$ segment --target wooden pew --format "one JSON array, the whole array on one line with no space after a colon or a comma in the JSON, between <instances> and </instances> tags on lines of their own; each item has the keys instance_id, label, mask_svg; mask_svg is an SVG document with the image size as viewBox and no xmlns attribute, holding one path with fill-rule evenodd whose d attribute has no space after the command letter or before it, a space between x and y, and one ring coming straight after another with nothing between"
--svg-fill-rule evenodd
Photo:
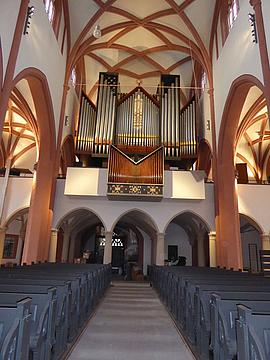
<instances>
[{"instance_id":1,"label":"wooden pew","mask_svg":"<svg viewBox=\"0 0 270 360\"><path fill-rule=\"evenodd\" d=\"M228 298L233 297L234 295L239 297L239 299L248 297L253 300L260 298L264 299L268 299L270 292L270 287L260 287L260 284L254 285L233 285L214 284L216 285L211 285L201 285L196 287L196 292L194 302L195 306L194 310L195 314L193 319L194 323L193 335L191 337L194 342L199 353L206 355L209 351L209 344L211 337L211 322L210 313L211 293L216 292L223 297Z\"/></svg>"},{"instance_id":2,"label":"wooden pew","mask_svg":"<svg viewBox=\"0 0 270 360\"><path fill-rule=\"evenodd\" d=\"M243 305L237 305L238 315L238 319L236 320L237 342L237 356L238 360L268 360L270 357L270 340L269 336L270 332L270 313L255 312L253 308L251 309Z\"/></svg>"},{"instance_id":3,"label":"wooden pew","mask_svg":"<svg viewBox=\"0 0 270 360\"><path fill-rule=\"evenodd\" d=\"M20 293L29 294L37 292L47 292L49 288L53 285L56 289L57 307L56 313L55 330L55 342L52 348L52 352L53 356L57 358L60 354L66 350L67 343L68 339L68 330L70 325L68 322L70 321L69 312L69 300L70 284L66 284L62 282L44 280L22 279L0 279L0 293L6 292L13 293Z\"/></svg>"},{"instance_id":4,"label":"wooden pew","mask_svg":"<svg viewBox=\"0 0 270 360\"><path fill-rule=\"evenodd\" d=\"M213 359L216 360L223 359L232 360L236 357L237 353L236 331L235 324L237 317L237 305L242 304L253 309L257 312L261 312L270 313L270 297L268 293L265 297L264 295L265 300L258 300L258 293L254 296L246 293L241 296L237 293L234 297L231 293L229 300L228 298L224 299L225 295L211 294L211 342L210 346L213 352ZM251 297L256 297L253 301Z\"/></svg>"},{"instance_id":5,"label":"wooden pew","mask_svg":"<svg viewBox=\"0 0 270 360\"><path fill-rule=\"evenodd\" d=\"M13 304L0 304L0 325L1 329L0 338L0 360L8 360L12 359L17 360L29 360L29 346L30 330L29 332L31 314L30 311L31 299L25 298Z\"/></svg>"},{"instance_id":6,"label":"wooden pew","mask_svg":"<svg viewBox=\"0 0 270 360\"><path fill-rule=\"evenodd\" d=\"M51 359L51 351L55 343L55 334L56 312L57 301L56 294L56 289L54 288L47 289L47 291L43 289L35 289L34 292L27 291L23 292L0 292L0 304L15 304L24 297L31 298L32 300L30 310L31 314L30 323L30 352L32 355L33 360L46 360Z\"/></svg>"},{"instance_id":7,"label":"wooden pew","mask_svg":"<svg viewBox=\"0 0 270 360\"><path fill-rule=\"evenodd\" d=\"M49 350L44 350L45 346L37 346L37 348L42 348L40 354L35 354L31 349L31 354L37 359L59 359L66 348L67 338L71 343L78 334L79 328L86 322L94 307L109 285L111 280L111 267L107 265L69 264L37 264L29 266L18 266L14 268L0 268L0 302L6 294L8 296L7 301L12 302L11 296L23 294L26 296L32 292L33 298L38 296L37 292L46 290L51 286L55 286L56 294L58 299L54 323L55 329L49 333L54 335L50 342ZM31 336L31 346L33 349L33 336ZM65 320L65 325L62 324Z\"/></svg>"}]
</instances>

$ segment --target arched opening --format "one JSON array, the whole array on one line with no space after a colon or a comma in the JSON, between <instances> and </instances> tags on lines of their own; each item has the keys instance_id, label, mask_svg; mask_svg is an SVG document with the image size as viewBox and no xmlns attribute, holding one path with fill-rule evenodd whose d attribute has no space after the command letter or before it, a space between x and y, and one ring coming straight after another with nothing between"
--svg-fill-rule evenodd
<instances>
[{"instance_id":1,"label":"arched opening","mask_svg":"<svg viewBox=\"0 0 270 360\"><path fill-rule=\"evenodd\" d=\"M205 171L206 179L208 178L211 170L212 162L212 151L210 146L206 139L202 139L199 144L198 149L198 158L196 164L196 169L199 170L203 170Z\"/></svg>"},{"instance_id":2,"label":"arched opening","mask_svg":"<svg viewBox=\"0 0 270 360\"><path fill-rule=\"evenodd\" d=\"M261 96L263 94L264 88L258 79L250 75L243 75L234 81L232 85L225 105L220 130L218 156L218 205L217 228L217 265L236 268L234 269L242 268L243 264L241 243L239 217L238 212L238 202L236 180L237 173L235 168L236 156L240 151L236 152L237 140L240 139L247 120L252 112L252 108Z\"/></svg>"},{"instance_id":3,"label":"arched opening","mask_svg":"<svg viewBox=\"0 0 270 360\"><path fill-rule=\"evenodd\" d=\"M29 212L25 239L25 243L22 261L28 263L35 261L43 261L48 259L51 221L52 217L52 201L51 196L55 178L55 125L53 107L49 88L46 77L43 73L34 68L27 68L17 75L13 82L13 91L20 92L22 96L21 101L26 112L29 116L29 121L36 136L37 150L37 161L33 169L34 173ZM21 88L19 84L24 84Z\"/></svg>"},{"instance_id":4,"label":"arched opening","mask_svg":"<svg viewBox=\"0 0 270 360\"><path fill-rule=\"evenodd\" d=\"M74 140L73 136L69 135L64 139L61 150L60 170L62 176L65 176L67 171L67 167L70 167L74 166L75 162L74 144Z\"/></svg>"},{"instance_id":5,"label":"arched opening","mask_svg":"<svg viewBox=\"0 0 270 360\"><path fill-rule=\"evenodd\" d=\"M121 247L114 246L114 242L112 242L112 266L119 269L119 272L123 274L128 280L141 280L147 272L147 265L156 263L156 248L157 228L154 222L149 215L138 210L133 210L123 215L118 219L113 228L113 233L117 235L122 241Z\"/></svg>"},{"instance_id":6,"label":"arched opening","mask_svg":"<svg viewBox=\"0 0 270 360\"><path fill-rule=\"evenodd\" d=\"M252 219L246 215L242 214L239 214L240 220L240 229L242 249L243 263L243 269L252 272L258 272L261 270L260 257L260 250L262 250L262 245L261 236L263 232L259 225Z\"/></svg>"},{"instance_id":7,"label":"arched opening","mask_svg":"<svg viewBox=\"0 0 270 360\"><path fill-rule=\"evenodd\" d=\"M93 211L86 209L76 209L64 217L59 223L57 227L58 232L57 237L57 244L55 257L54 261L65 262L67 261L72 262L76 261L78 262L103 263L104 247L101 240L104 232L104 226L100 218Z\"/></svg>"},{"instance_id":8,"label":"arched opening","mask_svg":"<svg viewBox=\"0 0 270 360\"><path fill-rule=\"evenodd\" d=\"M189 212L184 212L174 217L167 226L165 233L165 261L174 262L179 256L186 257L186 265L193 266L209 266L210 262L209 257L209 239L208 235L210 230L207 224L196 214Z\"/></svg>"},{"instance_id":9,"label":"arched opening","mask_svg":"<svg viewBox=\"0 0 270 360\"><path fill-rule=\"evenodd\" d=\"M22 257L25 239L25 236L28 216L29 208L25 208L18 211L9 218L5 225L5 237L4 241L3 254L1 263L7 265L11 264L15 264L20 265L22 262Z\"/></svg>"}]
</instances>

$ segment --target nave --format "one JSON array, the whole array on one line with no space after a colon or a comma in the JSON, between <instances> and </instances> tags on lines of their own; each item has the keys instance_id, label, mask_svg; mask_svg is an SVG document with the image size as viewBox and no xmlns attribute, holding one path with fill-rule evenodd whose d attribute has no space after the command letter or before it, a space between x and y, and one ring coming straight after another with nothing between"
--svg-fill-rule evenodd
<instances>
[{"instance_id":1,"label":"nave","mask_svg":"<svg viewBox=\"0 0 270 360\"><path fill-rule=\"evenodd\" d=\"M72 360L135 360L139 359L148 360L163 360L167 358L171 360L191 360L195 359L190 351L185 344L167 311L161 303L156 292L150 287L149 283L123 282L114 282L105 295L105 297L94 315L90 320L83 333L67 359Z\"/></svg>"}]
</instances>

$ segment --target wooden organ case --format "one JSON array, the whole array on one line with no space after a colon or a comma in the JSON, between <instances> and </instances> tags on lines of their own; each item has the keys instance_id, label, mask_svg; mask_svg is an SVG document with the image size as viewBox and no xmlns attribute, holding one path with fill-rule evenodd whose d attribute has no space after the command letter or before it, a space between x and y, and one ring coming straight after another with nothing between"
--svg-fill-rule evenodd
<instances>
[{"instance_id":1,"label":"wooden organ case","mask_svg":"<svg viewBox=\"0 0 270 360\"><path fill-rule=\"evenodd\" d=\"M151 95L139 85L128 93L121 93L117 73L100 73L97 102L96 107L82 92L79 118L76 135L76 153L80 159L87 158L87 165L97 167L108 167L108 185L107 194L110 199L121 199L138 198L150 200L160 200L163 195L164 169L174 168L188 170L197 159L197 103L194 96L181 110L180 103L180 76L174 75L162 75L156 94Z\"/></svg>"}]
</instances>

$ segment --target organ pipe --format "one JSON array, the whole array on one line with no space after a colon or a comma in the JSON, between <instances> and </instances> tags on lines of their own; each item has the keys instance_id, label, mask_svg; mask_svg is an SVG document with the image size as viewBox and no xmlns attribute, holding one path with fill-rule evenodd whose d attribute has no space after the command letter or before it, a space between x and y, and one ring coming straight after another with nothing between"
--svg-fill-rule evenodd
<instances>
[{"instance_id":1,"label":"organ pipe","mask_svg":"<svg viewBox=\"0 0 270 360\"><path fill-rule=\"evenodd\" d=\"M96 110L95 106L91 101L86 95L86 94L82 92L81 99L79 118L78 125L76 133L76 153L92 153L93 149L94 130L96 117Z\"/></svg>"},{"instance_id":2,"label":"organ pipe","mask_svg":"<svg viewBox=\"0 0 270 360\"><path fill-rule=\"evenodd\" d=\"M107 155L109 150L109 145L112 144L113 139L113 135L115 124L115 110L117 98L118 74L114 73L100 73L99 82L99 86L97 102L97 109L96 124L94 140L94 153L98 155Z\"/></svg>"}]
</instances>

